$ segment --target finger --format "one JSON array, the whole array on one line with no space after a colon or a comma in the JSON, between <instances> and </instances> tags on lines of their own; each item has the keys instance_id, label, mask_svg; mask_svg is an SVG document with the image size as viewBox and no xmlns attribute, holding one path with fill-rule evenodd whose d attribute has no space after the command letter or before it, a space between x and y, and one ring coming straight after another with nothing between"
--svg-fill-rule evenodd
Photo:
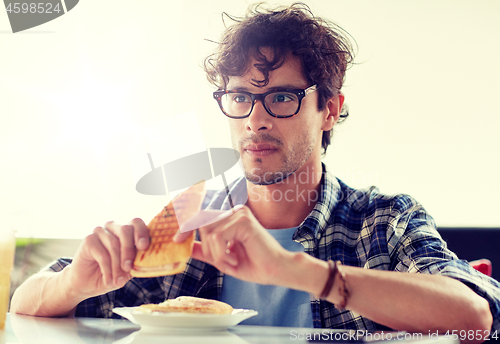
<instances>
[{"instance_id":1,"label":"finger","mask_svg":"<svg viewBox=\"0 0 500 344\"><path fill-rule=\"evenodd\" d=\"M235 246L235 242L231 240L232 241L228 241L226 247L226 252L225 250L226 255L230 257L230 265L234 266L234 267L238 265L239 262L237 252L234 251Z\"/></svg>"},{"instance_id":2,"label":"finger","mask_svg":"<svg viewBox=\"0 0 500 344\"><path fill-rule=\"evenodd\" d=\"M134 242L134 227L131 225L120 225L114 222L108 222L105 224L105 228L115 235L119 239L120 255L120 264L122 271L128 272L131 270L133 261L135 257L137 251Z\"/></svg>"},{"instance_id":3,"label":"finger","mask_svg":"<svg viewBox=\"0 0 500 344\"><path fill-rule=\"evenodd\" d=\"M228 244L231 243L234 230L223 224L221 225L219 221L216 227L212 226L208 226L200 228L200 236L202 240L202 245L203 253L212 260L213 264L218 267L222 266L224 264L236 265L237 263L235 256L230 254L228 250Z\"/></svg>"},{"instance_id":4,"label":"finger","mask_svg":"<svg viewBox=\"0 0 500 344\"><path fill-rule=\"evenodd\" d=\"M237 275L238 269L238 268L239 267L228 264L225 264L225 266L221 268L221 270L224 274L228 274L233 276Z\"/></svg>"},{"instance_id":5,"label":"finger","mask_svg":"<svg viewBox=\"0 0 500 344\"><path fill-rule=\"evenodd\" d=\"M207 236L207 232L201 232L200 230L200 238L201 248L202 254L206 262L208 262L211 264L213 264L213 260L211 254L208 241L209 241L208 237Z\"/></svg>"},{"instance_id":6,"label":"finger","mask_svg":"<svg viewBox=\"0 0 500 344\"><path fill-rule=\"evenodd\" d=\"M238 263L237 255L232 251L233 243L232 241L227 241L224 252L225 262L231 266L235 267L239 264Z\"/></svg>"},{"instance_id":7,"label":"finger","mask_svg":"<svg viewBox=\"0 0 500 344\"><path fill-rule=\"evenodd\" d=\"M180 226L180 233L186 233L192 230L209 225L210 224L218 221L222 219L224 214L231 215L227 211L213 210L201 210L189 219L184 221ZM187 238L185 235L180 235L178 240Z\"/></svg>"},{"instance_id":8,"label":"finger","mask_svg":"<svg viewBox=\"0 0 500 344\"><path fill-rule=\"evenodd\" d=\"M212 263L208 261L203 253L202 245L200 241L194 241L193 245L192 258L205 262L205 263Z\"/></svg>"},{"instance_id":9,"label":"finger","mask_svg":"<svg viewBox=\"0 0 500 344\"><path fill-rule=\"evenodd\" d=\"M145 250L149 247L150 241L150 237L149 230L143 220L139 218L134 218L130 223L134 228L134 238L135 246L140 250Z\"/></svg>"},{"instance_id":10,"label":"finger","mask_svg":"<svg viewBox=\"0 0 500 344\"><path fill-rule=\"evenodd\" d=\"M183 232L177 231L173 237L173 242L179 243L183 242L189 237L192 235L192 232L190 231L182 233Z\"/></svg>"},{"instance_id":11,"label":"finger","mask_svg":"<svg viewBox=\"0 0 500 344\"><path fill-rule=\"evenodd\" d=\"M248 256L245 248L241 243L236 241L236 242L231 243L229 247L231 254L235 256L240 265L244 263L249 261L249 257Z\"/></svg>"},{"instance_id":12,"label":"finger","mask_svg":"<svg viewBox=\"0 0 500 344\"><path fill-rule=\"evenodd\" d=\"M98 235L100 241L104 247L108 252L111 259L110 265L111 265L112 280L115 285L120 285L127 274L121 269L120 250L120 242L117 236L116 237L113 233L106 229L101 227L97 227L93 232ZM118 279L121 277L120 281Z\"/></svg>"},{"instance_id":13,"label":"finger","mask_svg":"<svg viewBox=\"0 0 500 344\"><path fill-rule=\"evenodd\" d=\"M217 255L219 262L224 261L231 264L237 264L236 254L226 255L227 246L227 242L232 240L232 236L234 232L234 228L231 229L231 225L237 221L237 215L233 215L232 210L224 212L224 214L228 213L230 215L218 221L199 228L200 240L202 241L196 245L196 252L194 258L198 257L202 260L211 264L215 264L214 259L214 254ZM222 215L220 211L205 211L198 214L203 222L207 217L213 219L216 212L216 216ZM226 240L223 234L216 234L216 238L212 240L211 236L215 230L220 233L227 231L229 233ZM178 233L174 239L180 240L184 233ZM238 206L232 209L237 211L245 206Z\"/></svg>"},{"instance_id":14,"label":"finger","mask_svg":"<svg viewBox=\"0 0 500 344\"><path fill-rule=\"evenodd\" d=\"M230 253L229 246L231 242L230 237L226 236L232 234L228 231L225 231L223 227L218 231L214 231L208 235L208 246L210 250L212 259L217 266L221 266L223 264L237 265L237 261L235 257Z\"/></svg>"},{"instance_id":15,"label":"finger","mask_svg":"<svg viewBox=\"0 0 500 344\"><path fill-rule=\"evenodd\" d=\"M238 205L233 208L227 211L207 209L201 210L188 220L184 221L181 226L180 231L183 233L195 229L206 226L207 230L213 229L225 223L240 209L244 207L244 205Z\"/></svg>"},{"instance_id":16,"label":"finger","mask_svg":"<svg viewBox=\"0 0 500 344\"><path fill-rule=\"evenodd\" d=\"M210 234L206 235L205 240L204 239L206 249L204 250L208 251L214 266L221 265L217 263L220 263L221 259L220 260L220 255L218 252L217 245L214 239L214 235Z\"/></svg>"},{"instance_id":17,"label":"finger","mask_svg":"<svg viewBox=\"0 0 500 344\"><path fill-rule=\"evenodd\" d=\"M86 237L84 245L88 247L88 251L92 259L96 261L99 267L102 277L103 283L106 288L111 288L113 284L113 278L111 266L111 258L108 251L101 242L97 233L98 230L102 230L102 227L98 227L94 229L94 233Z\"/></svg>"},{"instance_id":18,"label":"finger","mask_svg":"<svg viewBox=\"0 0 500 344\"><path fill-rule=\"evenodd\" d=\"M234 225L238 220L238 214L234 215L232 214L226 215L232 211L228 211L223 214L224 218L216 222L200 228L199 231L205 256L209 256L213 260L220 262L224 261L233 265L237 264L237 261L234 255L228 254L228 243L230 244L234 239L235 228Z\"/></svg>"}]
</instances>

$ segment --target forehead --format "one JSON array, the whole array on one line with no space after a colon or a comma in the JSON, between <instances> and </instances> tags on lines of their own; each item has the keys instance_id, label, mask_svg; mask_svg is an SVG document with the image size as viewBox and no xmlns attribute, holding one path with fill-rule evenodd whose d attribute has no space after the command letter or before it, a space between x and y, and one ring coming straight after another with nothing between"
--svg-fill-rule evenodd
<instances>
[{"instance_id":1,"label":"forehead","mask_svg":"<svg viewBox=\"0 0 500 344\"><path fill-rule=\"evenodd\" d=\"M264 86L257 86L257 82L264 80L265 76L255 65L261 63L254 57L251 58L245 73L241 76L230 76L227 87L228 89L241 88L248 88L257 89L261 91L269 88L280 87L306 88L309 86L309 82L303 70L302 64L300 59L292 54L288 54L279 68L269 71L269 83ZM272 57L270 50L261 50L269 62Z\"/></svg>"}]
</instances>

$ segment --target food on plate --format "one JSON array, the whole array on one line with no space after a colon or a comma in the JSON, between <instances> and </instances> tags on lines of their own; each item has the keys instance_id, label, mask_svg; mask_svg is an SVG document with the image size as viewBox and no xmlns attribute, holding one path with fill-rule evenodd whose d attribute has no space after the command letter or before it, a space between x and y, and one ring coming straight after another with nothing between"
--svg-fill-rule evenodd
<instances>
[{"instance_id":1,"label":"food on plate","mask_svg":"<svg viewBox=\"0 0 500 344\"><path fill-rule=\"evenodd\" d=\"M229 304L219 301L195 297L181 296L174 299L170 299L158 304L145 304L140 306L140 309L146 312L171 312L192 313L215 314L232 314L233 308Z\"/></svg>"},{"instance_id":2,"label":"food on plate","mask_svg":"<svg viewBox=\"0 0 500 344\"><path fill-rule=\"evenodd\" d=\"M182 272L185 268L186 264L192 253L194 237L194 230L191 234L184 242L180 243L173 242L173 237L179 229L179 225L186 221L193 216L200 210L202 202L206 192L204 182L201 182L190 188L175 198L158 214L153 219L148 225L151 242L147 250L141 250L137 252L132 269L130 273L132 277L155 277L176 274Z\"/></svg>"}]
</instances>

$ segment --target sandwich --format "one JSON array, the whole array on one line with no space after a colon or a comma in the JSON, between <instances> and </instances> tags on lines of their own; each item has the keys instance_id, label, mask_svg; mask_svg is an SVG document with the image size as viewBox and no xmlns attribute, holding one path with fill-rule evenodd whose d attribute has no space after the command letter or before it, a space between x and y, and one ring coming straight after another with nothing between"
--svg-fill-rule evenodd
<instances>
[{"instance_id":1,"label":"sandwich","mask_svg":"<svg viewBox=\"0 0 500 344\"><path fill-rule=\"evenodd\" d=\"M194 237L194 231L192 231L190 236L182 243L173 243L173 237L179 229L179 226L200 211L202 202L206 192L204 182L195 185L175 198L156 215L148 225L150 240L150 244L147 250L139 250L136 255L131 272L130 273L132 277L154 277L177 274L184 271L186 264L192 253Z\"/></svg>"},{"instance_id":2,"label":"sandwich","mask_svg":"<svg viewBox=\"0 0 500 344\"><path fill-rule=\"evenodd\" d=\"M174 299L170 299L158 304L145 304L140 306L140 310L147 313L152 312L164 312L166 313L171 312L209 314L232 314L233 308L229 304L219 301L208 299L185 296L181 296Z\"/></svg>"}]
</instances>

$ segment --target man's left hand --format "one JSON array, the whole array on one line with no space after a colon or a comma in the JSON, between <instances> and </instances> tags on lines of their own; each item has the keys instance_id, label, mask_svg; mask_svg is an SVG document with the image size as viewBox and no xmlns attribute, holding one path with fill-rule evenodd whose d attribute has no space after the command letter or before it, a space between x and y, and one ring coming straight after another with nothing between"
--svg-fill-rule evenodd
<instances>
[{"instance_id":1,"label":"man's left hand","mask_svg":"<svg viewBox=\"0 0 500 344\"><path fill-rule=\"evenodd\" d=\"M222 272L243 280L261 284L277 284L276 278L283 263L290 258L291 252L286 251L267 231L258 221L248 207L243 205L230 209L231 214L216 222L198 228L201 241L195 241L192 257L205 262L214 266ZM187 222L203 222L203 217L211 218L210 211L202 211ZM182 242L189 233L177 233L173 241Z\"/></svg>"}]
</instances>

